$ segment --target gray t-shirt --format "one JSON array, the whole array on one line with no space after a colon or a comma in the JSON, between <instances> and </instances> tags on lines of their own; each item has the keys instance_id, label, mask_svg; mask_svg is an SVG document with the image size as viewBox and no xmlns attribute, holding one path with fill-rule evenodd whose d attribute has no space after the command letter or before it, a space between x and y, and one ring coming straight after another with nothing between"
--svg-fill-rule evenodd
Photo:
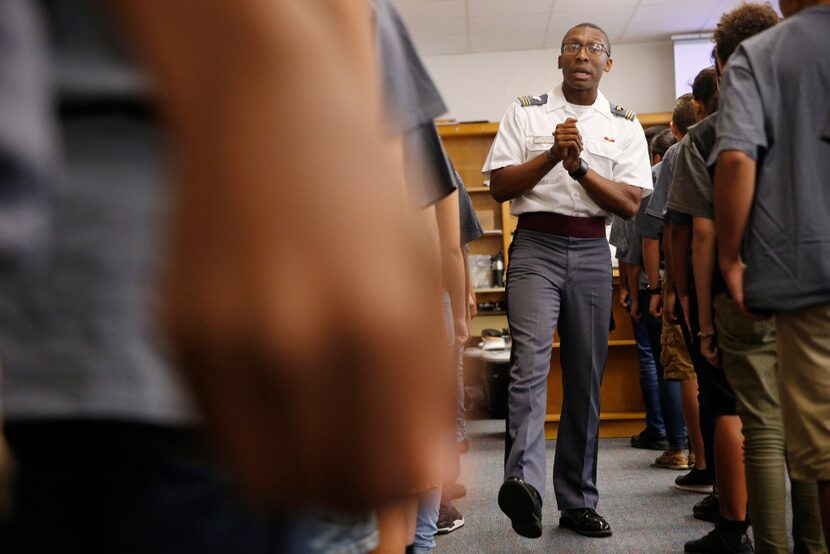
<instances>
[{"instance_id":1,"label":"gray t-shirt","mask_svg":"<svg viewBox=\"0 0 830 554\"><path fill-rule=\"evenodd\" d=\"M689 129L688 133L681 142L683 146L674 165L671 187L668 198L667 207L676 211L697 217L714 218L713 190L711 174L707 165L708 149L714 141L718 113L716 112Z\"/></svg>"},{"instance_id":2,"label":"gray t-shirt","mask_svg":"<svg viewBox=\"0 0 830 554\"><path fill-rule=\"evenodd\" d=\"M615 215L612 218L611 230L609 236L609 243L616 247L616 257L619 261L629 265L634 265L642 267L643 260L642 255L642 239L635 230L634 219L623 219ZM641 271L638 284L639 288L644 289L648 287L648 282L644 271Z\"/></svg>"},{"instance_id":3,"label":"gray t-shirt","mask_svg":"<svg viewBox=\"0 0 830 554\"><path fill-rule=\"evenodd\" d=\"M49 55L43 26L31 0L9 0L0 2L0 35L3 47L0 51L0 148L0 266L5 270L42 262L41 257L48 246L49 230L48 197L52 190L59 163L55 126L52 116L54 108L49 83L51 76L48 63Z\"/></svg>"},{"instance_id":4,"label":"gray t-shirt","mask_svg":"<svg viewBox=\"0 0 830 554\"><path fill-rule=\"evenodd\" d=\"M8 421L92 418L179 425L195 421L191 403L166 360L158 331L155 288L164 244L169 182L158 127L147 110L138 109L137 100L143 93L145 109L148 104L147 90L131 86L143 81L137 76L123 81L114 77L138 73L114 47L113 27L98 4L79 0L56 0L38 3L50 31L52 64L49 90L38 92L55 96L62 116L52 121L59 135L49 139L62 143L65 164L45 203L52 234L43 262L23 272L0 271L0 350L4 373L3 402ZM6 44L10 27L0 26L1 40ZM85 78L72 77L67 67L75 67ZM0 105L4 114L15 105Z\"/></svg>"},{"instance_id":5,"label":"gray t-shirt","mask_svg":"<svg viewBox=\"0 0 830 554\"><path fill-rule=\"evenodd\" d=\"M749 308L764 311L790 311L830 302L830 144L830 34L830 5L815 5L802 11L770 29L742 43L729 60L722 82L722 115L718 123L718 138L710 161L723 151L742 151L757 161L757 178L754 202L744 238L743 258L747 266L745 280L746 303Z\"/></svg>"},{"instance_id":6,"label":"gray t-shirt","mask_svg":"<svg viewBox=\"0 0 830 554\"><path fill-rule=\"evenodd\" d=\"M483 236L484 232L478 219L474 206L459 174L453 167L453 171L458 189L461 240L461 244L464 245Z\"/></svg>"},{"instance_id":7,"label":"gray t-shirt","mask_svg":"<svg viewBox=\"0 0 830 554\"><path fill-rule=\"evenodd\" d=\"M669 147L659 165L653 194L650 196L646 212L650 216L658 219L662 221L666 211L666 205L671 187L671 181L673 174L675 163L681 147L679 142Z\"/></svg>"},{"instance_id":8,"label":"gray t-shirt","mask_svg":"<svg viewBox=\"0 0 830 554\"><path fill-rule=\"evenodd\" d=\"M436 87L419 57L409 34L398 13L389 0L373 0L379 52L382 67L383 81L388 113L396 124L394 132L402 134L404 149L404 168L408 190L415 203L421 207L429 206L452 192L456 187L453 170L433 122L435 118L446 112L446 107Z\"/></svg>"},{"instance_id":9,"label":"gray t-shirt","mask_svg":"<svg viewBox=\"0 0 830 554\"><path fill-rule=\"evenodd\" d=\"M655 192L646 199L642 200L638 212L634 218L636 232L642 237L655 239L660 237L662 232L663 226L662 208L659 209L661 215L658 219L648 214L648 210L652 205L657 190L656 186L660 176L664 170L666 158L652 167L652 173L655 186ZM659 204L662 200L658 199L654 204ZM661 202L665 203L665 197Z\"/></svg>"}]
</instances>

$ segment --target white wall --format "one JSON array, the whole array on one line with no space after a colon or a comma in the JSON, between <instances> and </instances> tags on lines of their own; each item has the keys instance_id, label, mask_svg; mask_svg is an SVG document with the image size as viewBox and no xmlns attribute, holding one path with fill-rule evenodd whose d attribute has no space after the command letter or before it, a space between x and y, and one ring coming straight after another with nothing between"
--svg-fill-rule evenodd
<instances>
[{"instance_id":1,"label":"white wall","mask_svg":"<svg viewBox=\"0 0 830 554\"><path fill-rule=\"evenodd\" d=\"M519 51L423 57L425 64L436 83L449 109L447 116L460 121L480 120L499 121L508 105L518 96L543 94L561 81L561 72L556 68L558 52L554 50ZM674 103L673 47L671 42L620 44L612 46L614 64L611 72L603 76L600 89L610 101L640 113L672 111Z\"/></svg>"}]
</instances>

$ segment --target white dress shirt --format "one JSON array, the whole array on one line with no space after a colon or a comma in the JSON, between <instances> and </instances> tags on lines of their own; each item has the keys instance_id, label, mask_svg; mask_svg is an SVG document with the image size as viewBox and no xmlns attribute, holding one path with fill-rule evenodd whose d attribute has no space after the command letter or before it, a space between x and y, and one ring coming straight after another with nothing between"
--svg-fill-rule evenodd
<instances>
[{"instance_id":1,"label":"white dress shirt","mask_svg":"<svg viewBox=\"0 0 830 554\"><path fill-rule=\"evenodd\" d=\"M591 169L610 180L642 188L645 196L652 190L652 178L645 135L639 121L626 119L613 113L609 101L599 91L596 101L578 117L577 127L582 137L584 149L581 155ZM577 114L566 101L560 85L548 93L546 104L523 107L518 100L508 108L482 170L487 178L492 170L522 164L546 152L553 144L555 126L570 117L577 118ZM511 201L511 212L514 216L529 212L549 212L578 217L600 216L610 218L610 214L597 205L578 182L572 179L560 162L533 189Z\"/></svg>"}]
</instances>

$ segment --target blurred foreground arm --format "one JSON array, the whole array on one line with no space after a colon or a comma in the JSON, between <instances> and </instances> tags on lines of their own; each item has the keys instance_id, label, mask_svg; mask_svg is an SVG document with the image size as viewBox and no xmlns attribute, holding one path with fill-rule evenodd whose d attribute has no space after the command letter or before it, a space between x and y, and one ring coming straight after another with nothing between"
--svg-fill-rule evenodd
<instances>
[{"instance_id":1,"label":"blurred foreground arm","mask_svg":"<svg viewBox=\"0 0 830 554\"><path fill-rule=\"evenodd\" d=\"M175 174L175 197L163 313L179 362L195 391L209 429L247 491L281 508L310 503L359 508L406 491L421 476L423 443L435 434L428 390L436 384L423 379L421 368L445 363L440 315L438 267L417 240L420 225L405 199L401 161L382 130L381 87L377 73L371 14L368 4L349 0L240 0L231 4L218 0L120 1L119 6L139 52L159 87L162 112L169 124Z\"/></svg>"}]
</instances>

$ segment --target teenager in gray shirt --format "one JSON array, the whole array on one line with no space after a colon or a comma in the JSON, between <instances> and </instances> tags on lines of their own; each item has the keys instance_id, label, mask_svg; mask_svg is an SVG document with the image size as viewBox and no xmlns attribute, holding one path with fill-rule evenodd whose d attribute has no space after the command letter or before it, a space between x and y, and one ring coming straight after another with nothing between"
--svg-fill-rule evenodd
<instances>
[{"instance_id":1,"label":"teenager in gray shirt","mask_svg":"<svg viewBox=\"0 0 830 554\"><path fill-rule=\"evenodd\" d=\"M715 214L719 246L719 263L734 301L744 309L776 313L776 331L778 339L779 386L790 473L794 479L817 480L825 538L830 534L830 341L830 239L828 177L830 173L830 107L827 99L830 88L830 1L783 0L779 3L787 21L741 44L729 62L722 85L725 100L711 159L717 161L715 180Z\"/></svg>"}]
</instances>

